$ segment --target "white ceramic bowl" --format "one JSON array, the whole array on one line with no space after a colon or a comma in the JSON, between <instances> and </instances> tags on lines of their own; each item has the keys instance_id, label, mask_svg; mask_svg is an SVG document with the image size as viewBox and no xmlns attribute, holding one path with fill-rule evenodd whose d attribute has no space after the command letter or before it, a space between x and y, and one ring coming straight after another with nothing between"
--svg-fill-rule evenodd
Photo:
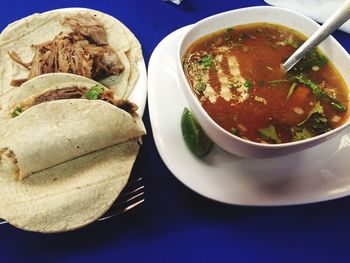
<instances>
[{"instance_id":1,"label":"white ceramic bowl","mask_svg":"<svg viewBox=\"0 0 350 263\"><path fill-rule=\"evenodd\" d=\"M193 25L180 41L177 53L177 59L179 75L179 80L190 108L198 121L204 130L215 143L230 153L244 157L252 157L256 158L277 156L295 152L309 148L327 140L333 137L341 130L350 125L350 120L341 126L324 134L308 139L300 141L280 144L265 144L253 142L235 136L225 130L215 123L202 107L199 101L193 92L187 80L182 67L182 58L184 53L193 42L201 37L225 28L245 24L263 22L278 24L288 27L309 36L321 26L309 18L293 11L282 8L265 6L258 6L239 9L218 14L204 19ZM346 50L332 37L329 37L319 45L320 49L335 65L345 80L349 88L350 86L350 57Z\"/></svg>"}]
</instances>

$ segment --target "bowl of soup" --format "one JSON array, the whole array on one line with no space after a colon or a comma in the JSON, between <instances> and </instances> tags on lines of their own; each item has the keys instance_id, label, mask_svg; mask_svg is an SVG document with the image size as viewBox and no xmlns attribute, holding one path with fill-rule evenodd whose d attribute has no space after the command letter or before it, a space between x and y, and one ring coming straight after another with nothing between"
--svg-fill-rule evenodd
<instances>
[{"instance_id":1,"label":"bowl of soup","mask_svg":"<svg viewBox=\"0 0 350 263\"><path fill-rule=\"evenodd\" d=\"M191 26L181 39L178 47L177 56L180 83L189 106L197 120L209 137L218 145L230 153L244 157L272 157L307 149L333 137L341 130L349 126L349 113L350 57L344 48L332 37L328 38L312 51L289 72L284 72L281 65L308 37L320 27L317 23L301 14L283 8L262 6L239 9L215 15L204 19Z\"/></svg>"}]
</instances>

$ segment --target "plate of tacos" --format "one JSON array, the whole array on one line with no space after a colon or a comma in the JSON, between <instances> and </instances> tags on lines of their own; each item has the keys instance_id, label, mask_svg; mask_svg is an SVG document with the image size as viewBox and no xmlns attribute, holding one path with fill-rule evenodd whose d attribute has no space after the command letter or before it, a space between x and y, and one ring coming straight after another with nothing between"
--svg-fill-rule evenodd
<instances>
[{"instance_id":1,"label":"plate of tacos","mask_svg":"<svg viewBox=\"0 0 350 263\"><path fill-rule=\"evenodd\" d=\"M74 230L93 222L102 216L112 205L127 182L141 145L141 139L146 133L142 120L147 90L146 72L140 43L129 29L114 17L94 10L78 8L70 8L51 11L26 17L14 22L6 27L0 35L0 190L0 218L19 228L30 231L49 233Z\"/></svg>"}]
</instances>

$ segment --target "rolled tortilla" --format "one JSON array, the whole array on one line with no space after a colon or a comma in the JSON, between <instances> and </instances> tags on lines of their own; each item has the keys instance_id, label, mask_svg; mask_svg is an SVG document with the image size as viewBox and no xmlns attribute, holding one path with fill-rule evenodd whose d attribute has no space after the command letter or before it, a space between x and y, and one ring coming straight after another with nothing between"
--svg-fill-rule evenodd
<instances>
[{"instance_id":1,"label":"rolled tortilla","mask_svg":"<svg viewBox=\"0 0 350 263\"><path fill-rule=\"evenodd\" d=\"M0 168L5 172L13 174L18 179L22 179L34 173L86 154L131 140L139 137L145 134L145 129L141 120L136 116L132 116L127 112L112 105L106 102L97 100L74 99L72 100L66 100L52 101L36 105L25 111L17 117L3 123L0 132L0 139L1 157Z\"/></svg>"}]
</instances>

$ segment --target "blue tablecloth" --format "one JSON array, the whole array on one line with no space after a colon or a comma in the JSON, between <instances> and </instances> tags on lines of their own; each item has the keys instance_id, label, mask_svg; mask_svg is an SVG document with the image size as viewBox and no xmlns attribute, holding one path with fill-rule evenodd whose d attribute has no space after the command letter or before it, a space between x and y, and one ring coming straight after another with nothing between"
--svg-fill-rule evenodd
<instances>
[{"instance_id":1,"label":"blue tablecloth","mask_svg":"<svg viewBox=\"0 0 350 263\"><path fill-rule=\"evenodd\" d=\"M189 190L174 177L163 163L158 154L153 140L148 113L146 109L144 119L148 133L144 140L144 144L132 173L144 176L146 187L146 202L141 206L127 213L109 220L91 225L79 230L66 233L46 235L19 230L9 225L0 225L0 262L194 262L333 262L348 261L349 247L347 238L350 233L350 198L346 198L314 204L284 207L245 207L226 205L209 200ZM261 0L248 0L244 1L224 0L218 1L186 0L179 6L159 0L138 1L134 0L124 1L59 0L53 1L33 0L29 1L17 0L0 0L1 6L0 29L17 19L35 13L63 7L86 7L95 9L111 14L126 24L134 33L141 42L146 63L155 47L166 35L183 26L193 23L206 16L236 8L266 4ZM350 35L337 31L334 36L350 51Z\"/></svg>"}]
</instances>

